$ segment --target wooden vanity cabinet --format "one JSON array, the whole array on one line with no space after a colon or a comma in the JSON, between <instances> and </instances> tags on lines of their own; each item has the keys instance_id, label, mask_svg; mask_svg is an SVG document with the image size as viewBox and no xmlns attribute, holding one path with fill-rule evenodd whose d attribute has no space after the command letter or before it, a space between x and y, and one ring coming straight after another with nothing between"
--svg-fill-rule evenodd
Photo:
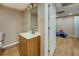
<instances>
[{"instance_id":1,"label":"wooden vanity cabinet","mask_svg":"<svg viewBox=\"0 0 79 59\"><path fill-rule=\"evenodd\" d=\"M40 56L40 36L35 37L30 39L27 39L20 35L19 36L19 54L22 56Z\"/></svg>"}]
</instances>

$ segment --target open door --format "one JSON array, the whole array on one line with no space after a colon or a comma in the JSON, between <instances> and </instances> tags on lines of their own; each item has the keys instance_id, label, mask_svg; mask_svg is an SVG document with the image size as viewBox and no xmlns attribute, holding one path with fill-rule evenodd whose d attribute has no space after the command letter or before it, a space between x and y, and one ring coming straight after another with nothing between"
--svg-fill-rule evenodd
<instances>
[{"instance_id":1,"label":"open door","mask_svg":"<svg viewBox=\"0 0 79 59\"><path fill-rule=\"evenodd\" d=\"M49 11L48 9L49 12L48 19L49 17L48 22L48 27L49 25L48 30L48 41L49 45L48 46L49 50L48 53L49 51L49 56L52 55L53 56L56 46L56 13L55 6L52 2L50 5L49 3Z\"/></svg>"},{"instance_id":2,"label":"open door","mask_svg":"<svg viewBox=\"0 0 79 59\"><path fill-rule=\"evenodd\" d=\"M74 26L75 24L74 28L75 26L75 32L74 30L75 34L75 37L79 38L79 16L74 16Z\"/></svg>"}]
</instances>

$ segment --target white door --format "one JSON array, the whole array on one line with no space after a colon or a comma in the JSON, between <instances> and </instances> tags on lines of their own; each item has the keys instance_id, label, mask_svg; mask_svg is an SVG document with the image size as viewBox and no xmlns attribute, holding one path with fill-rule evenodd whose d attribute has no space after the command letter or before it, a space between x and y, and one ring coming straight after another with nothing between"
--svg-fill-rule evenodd
<instances>
[{"instance_id":1,"label":"white door","mask_svg":"<svg viewBox=\"0 0 79 59\"><path fill-rule=\"evenodd\" d=\"M49 20L48 18L49 24L49 30L48 30L49 32L48 37L49 35L48 41L49 39L48 43L49 41L49 55L53 55L54 52L56 47L56 13L55 6L52 2L50 5L49 3Z\"/></svg>"},{"instance_id":2,"label":"white door","mask_svg":"<svg viewBox=\"0 0 79 59\"><path fill-rule=\"evenodd\" d=\"M78 39L79 37L79 16L75 16L74 19L74 23L75 27L74 25L75 31L74 30L75 34L75 35Z\"/></svg>"}]
</instances>

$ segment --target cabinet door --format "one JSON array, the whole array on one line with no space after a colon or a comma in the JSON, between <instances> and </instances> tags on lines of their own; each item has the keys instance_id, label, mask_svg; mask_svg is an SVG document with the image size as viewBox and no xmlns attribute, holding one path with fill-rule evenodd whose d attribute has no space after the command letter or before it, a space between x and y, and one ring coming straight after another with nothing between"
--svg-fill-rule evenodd
<instances>
[{"instance_id":1,"label":"cabinet door","mask_svg":"<svg viewBox=\"0 0 79 59\"><path fill-rule=\"evenodd\" d=\"M37 38L33 38L27 41L27 43L28 49L27 47L28 51L27 49L28 52L28 55L31 56L40 56L40 37L35 37Z\"/></svg>"},{"instance_id":2,"label":"cabinet door","mask_svg":"<svg viewBox=\"0 0 79 59\"><path fill-rule=\"evenodd\" d=\"M19 46L19 52L21 56L40 56L40 36L38 37L33 38L28 40L23 38L20 36L19 41L20 41Z\"/></svg>"},{"instance_id":3,"label":"cabinet door","mask_svg":"<svg viewBox=\"0 0 79 59\"><path fill-rule=\"evenodd\" d=\"M35 41L34 40L35 44L34 42L35 47L34 52L35 54L33 55L37 55L40 56L40 37L37 37Z\"/></svg>"},{"instance_id":4,"label":"cabinet door","mask_svg":"<svg viewBox=\"0 0 79 59\"><path fill-rule=\"evenodd\" d=\"M21 56L26 56L27 54L27 52L26 41L24 38L20 37L19 40L20 41L19 46L19 52Z\"/></svg>"},{"instance_id":5,"label":"cabinet door","mask_svg":"<svg viewBox=\"0 0 79 59\"><path fill-rule=\"evenodd\" d=\"M3 54L4 50L5 49L0 49L0 56Z\"/></svg>"}]
</instances>

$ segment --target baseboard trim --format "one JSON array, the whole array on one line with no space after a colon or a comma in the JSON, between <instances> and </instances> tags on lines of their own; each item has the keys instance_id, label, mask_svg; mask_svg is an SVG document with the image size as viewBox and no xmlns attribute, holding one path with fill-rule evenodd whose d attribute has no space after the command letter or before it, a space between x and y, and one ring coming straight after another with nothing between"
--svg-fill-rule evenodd
<instances>
[{"instance_id":1,"label":"baseboard trim","mask_svg":"<svg viewBox=\"0 0 79 59\"><path fill-rule=\"evenodd\" d=\"M18 42L20 41L16 41L16 42L11 43L2 47L3 48L7 48L13 46L20 43Z\"/></svg>"},{"instance_id":2,"label":"baseboard trim","mask_svg":"<svg viewBox=\"0 0 79 59\"><path fill-rule=\"evenodd\" d=\"M75 38L79 39L79 37L77 37L74 35L70 35L67 37Z\"/></svg>"}]
</instances>

